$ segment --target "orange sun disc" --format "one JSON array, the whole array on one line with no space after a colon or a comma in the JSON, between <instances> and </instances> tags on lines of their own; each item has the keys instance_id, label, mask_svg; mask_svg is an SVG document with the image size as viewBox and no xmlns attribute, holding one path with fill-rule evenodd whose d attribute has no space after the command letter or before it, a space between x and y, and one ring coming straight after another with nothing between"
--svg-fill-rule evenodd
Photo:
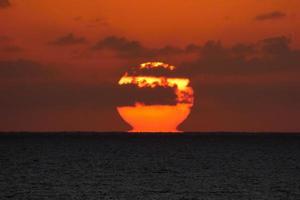
<instances>
[{"instance_id":1,"label":"orange sun disc","mask_svg":"<svg viewBox=\"0 0 300 200\"><path fill-rule=\"evenodd\" d=\"M172 88L176 96L175 105L166 105L162 104L148 105L138 101L135 101L134 105L122 106L116 107L121 117L133 128L130 132L178 132L177 128L189 115L194 102L193 89L189 85L191 81L187 78L183 78L163 76L153 76L143 75L143 70L150 70L159 68L171 72L176 69L174 66L159 62L148 62L136 67L135 74L131 75L127 73L120 79L118 83L120 87L126 85L132 85L137 87L142 90L144 88L151 88L155 89L157 87Z\"/></svg>"}]
</instances>

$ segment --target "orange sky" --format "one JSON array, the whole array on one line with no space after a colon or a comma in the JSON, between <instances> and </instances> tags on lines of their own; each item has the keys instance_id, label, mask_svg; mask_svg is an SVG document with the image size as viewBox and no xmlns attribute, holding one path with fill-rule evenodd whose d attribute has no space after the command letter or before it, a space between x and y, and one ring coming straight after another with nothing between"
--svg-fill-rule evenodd
<instances>
[{"instance_id":1,"label":"orange sky","mask_svg":"<svg viewBox=\"0 0 300 200\"><path fill-rule=\"evenodd\" d=\"M0 22L3 28L1 34L8 34L16 37L20 37L20 41L25 40L35 41L40 40L50 39L57 34L60 35L70 31L97 39L102 36L109 34L123 35L127 37L142 41L148 45L177 44L182 45L193 42L204 42L209 39L218 39L230 43L238 41L255 41L264 37L268 37L274 35L289 35L293 38L299 34L299 16L298 16L300 4L298 0L266 0L262 1L252 0L235 0L229 1L215 0L209 1L187 0L154 0L150 1L128 0L121 1L117 0L106 1L96 0L85 2L78 0L63 0L57 1L45 0L41 1L33 0L12 0L10 10L2 10ZM258 15L271 12L273 11L280 11L286 13L286 18L272 23L266 22L257 22L253 19ZM99 19L98 23L95 21Z\"/></svg>"},{"instance_id":2,"label":"orange sky","mask_svg":"<svg viewBox=\"0 0 300 200\"><path fill-rule=\"evenodd\" d=\"M54 106L50 103L41 104L39 108L30 108L32 117L26 124L27 109L33 104L35 98L42 102L46 97L37 97L44 85L53 89L53 96L60 94L55 88L64 88L68 91L70 85L74 91L95 86L101 83L114 85L127 67L151 60L159 60L179 66L188 64L195 65L200 63L212 67L189 74L189 68L182 71L191 75L199 96L197 105L188 120L182 127L186 130L260 130L298 131L300 127L295 119L299 116L298 93L300 84L298 80L299 70L293 68L298 62L297 57L300 46L300 0L294 0L151 0L91 0L87 1L77 0L0 0L0 74L3 67L0 83L0 90L12 93L12 97L28 98L28 104L16 102L20 107L16 107L6 95L6 101L0 101L0 105L10 117L6 119L5 125L0 125L0 130L115 130L123 130L129 127L117 117L116 111L110 111L110 103L104 110L87 108L85 104L76 104L72 107L64 108L69 103L59 102ZM208 40L221 41L223 50L230 51L235 44L252 45L260 49L262 39L284 37L289 39L289 55L283 54L271 61L265 56L259 64L252 62L247 63L263 69L243 74L243 69L218 69L211 63L211 59L205 62L200 60L208 55L198 52L184 51L187 45L192 44L201 48ZM9 72L8 68L19 59L32 61L45 68L47 72L34 72L36 66L25 65L24 70ZM172 53L149 56L149 52L160 52L167 44L180 49L183 53ZM110 36L125 39L125 47L119 44L98 43ZM136 41L142 46L135 46L133 52L145 51L142 56L127 55L132 49L130 41ZM27 83L33 94L23 93L17 88ZM76 118L72 113L89 113L87 119ZM292 66L282 71L272 68L273 63L280 63L279 67ZM69 34L73 34L70 44L60 43ZM111 120L104 125L97 121L104 120L104 115L111 116ZM248 95L258 96L258 102L252 103ZM78 126L64 118L82 122ZM220 61L219 65L228 65L227 59ZM46 74L47 78L41 76L33 77L32 74ZM246 58L256 56L261 52L252 53ZM231 92L240 95L227 97ZM254 111L260 112L259 121ZM109 95L108 99L121 97ZM261 67L265 61L269 67ZM15 65L22 67L23 61ZM281 119L273 116L286 116ZM99 48L92 50L97 44ZM220 55L214 50L214 55ZM272 98L278 99L270 102ZM283 48L280 43L278 48ZM265 96L262 90L266 90ZM17 74L10 78L13 73ZM245 90L250 92L244 94ZM65 110L60 109L61 105ZM28 67L31 71L27 72Z\"/></svg>"}]
</instances>

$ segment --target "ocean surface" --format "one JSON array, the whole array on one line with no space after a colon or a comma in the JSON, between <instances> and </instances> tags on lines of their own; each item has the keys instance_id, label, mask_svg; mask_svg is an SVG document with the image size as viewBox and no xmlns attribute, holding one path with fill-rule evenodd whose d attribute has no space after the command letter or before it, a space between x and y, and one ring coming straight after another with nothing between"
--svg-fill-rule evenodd
<instances>
[{"instance_id":1,"label":"ocean surface","mask_svg":"<svg viewBox=\"0 0 300 200\"><path fill-rule=\"evenodd\" d=\"M75 199L81 200L90 199L100 200L113 199L120 200L124 199L159 200L245 200L300 199L300 134L237 134L215 134L182 134L170 135L166 134L148 135L120 133L59 133L53 134L47 133L18 133L0 134L0 199L26 199L31 200L54 199L68 200Z\"/></svg>"}]
</instances>

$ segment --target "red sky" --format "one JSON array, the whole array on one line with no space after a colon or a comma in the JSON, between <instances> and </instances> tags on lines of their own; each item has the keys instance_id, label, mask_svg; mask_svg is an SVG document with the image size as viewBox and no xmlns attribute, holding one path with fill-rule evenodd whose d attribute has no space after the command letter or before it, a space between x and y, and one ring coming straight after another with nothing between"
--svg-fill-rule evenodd
<instances>
[{"instance_id":1,"label":"red sky","mask_svg":"<svg viewBox=\"0 0 300 200\"><path fill-rule=\"evenodd\" d=\"M144 62L155 60L163 61L178 66L179 72L191 79L196 93L196 104L190 116L182 126L181 130L205 131L300 131L300 83L299 79L300 55L300 2L296 0L212 0L208 1L190 0L91 0L87 1L77 0L0 0L0 112L0 131L13 130L53 131L90 130L100 131L113 130L127 130L128 126L120 119L115 108L118 100L123 98L116 90L118 80L128 67Z\"/></svg>"}]
</instances>

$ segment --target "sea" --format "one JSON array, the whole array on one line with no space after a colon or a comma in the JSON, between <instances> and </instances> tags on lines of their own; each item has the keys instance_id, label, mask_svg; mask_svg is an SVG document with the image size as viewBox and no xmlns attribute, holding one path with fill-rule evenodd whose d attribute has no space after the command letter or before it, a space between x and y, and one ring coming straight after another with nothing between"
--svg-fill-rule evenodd
<instances>
[{"instance_id":1,"label":"sea","mask_svg":"<svg viewBox=\"0 0 300 200\"><path fill-rule=\"evenodd\" d=\"M60 133L30 133L0 133L0 199L35 200L51 199L68 200L137 200L258 200L300 200L300 134L294 133L184 133L177 134L105 133L64 132Z\"/></svg>"}]
</instances>

